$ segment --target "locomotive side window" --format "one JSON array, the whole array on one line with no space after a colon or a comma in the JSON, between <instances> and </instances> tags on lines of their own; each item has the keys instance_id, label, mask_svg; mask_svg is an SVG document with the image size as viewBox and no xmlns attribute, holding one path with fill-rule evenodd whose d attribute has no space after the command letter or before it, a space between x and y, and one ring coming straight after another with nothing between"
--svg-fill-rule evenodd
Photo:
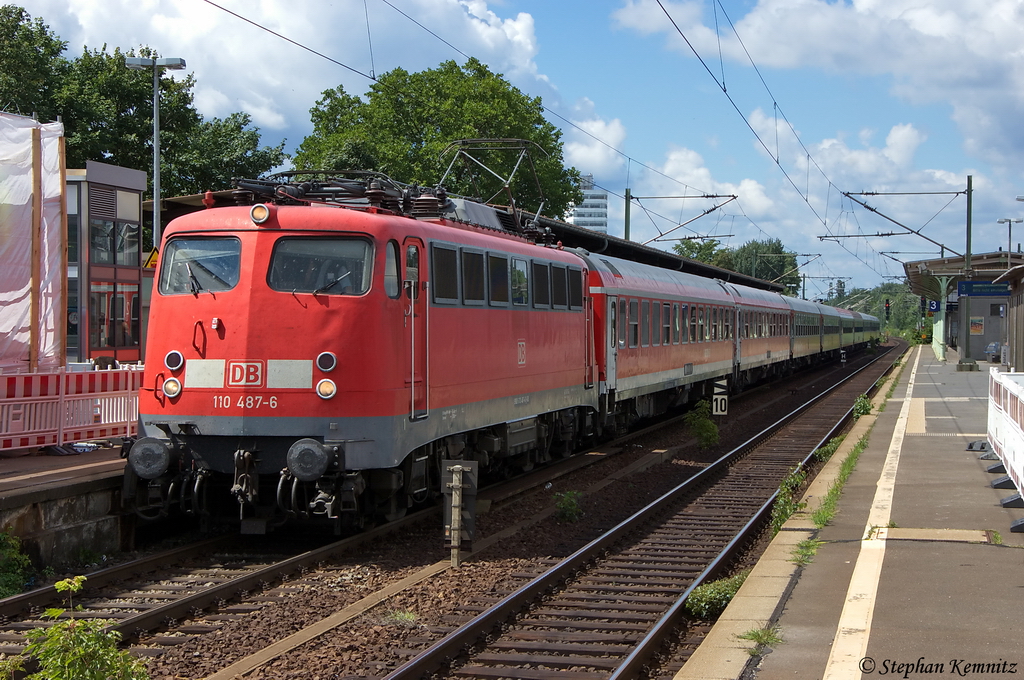
<instances>
[{"instance_id":1,"label":"locomotive side window","mask_svg":"<svg viewBox=\"0 0 1024 680\"><path fill-rule=\"evenodd\" d=\"M284 237L275 242L266 282L272 290L294 293L299 292L321 295L362 295L369 289L372 260L372 246L367 240L355 238L326 238Z\"/></svg>"},{"instance_id":2,"label":"locomotive side window","mask_svg":"<svg viewBox=\"0 0 1024 680\"><path fill-rule=\"evenodd\" d=\"M529 290L528 263L524 260L513 258L512 262L511 279L512 301L514 305L527 305L529 302Z\"/></svg>"},{"instance_id":3,"label":"locomotive side window","mask_svg":"<svg viewBox=\"0 0 1024 680\"><path fill-rule=\"evenodd\" d=\"M583 274L582 270L571 268L568 271L569 303L570 309L582 309L583 305Z\"/></svg>"},{"instance_id":4,"label":"locomotive side window","mask_svg":"<svg viewBox=\"0 0 1024 680\"><path fill-rule=\"evenodd\" d=\"M567 277L566 268L558 265L552 265L551 270L551 296L553 306L558 309L566 309L568 305L568 300Z\"/></svg>"},{"instance_id":5,"label":"locomotive side window","mask_svg":"<svg viewBox=\"0 0 1024 680\"><path fill-rule=\"evenodd\" d=\"M633 348L637 347L639 343L639 304L637 300L629 300L629 346Z\"/></svg>"},{"instance_id":6,"label":"locomotive side window","mask_svg":"<svg viewBox=\"0 0 1024 680\"><path fill-rule=\"evenodd\" d=\"M233 289L239 280L241 243L236 237L223 238L176 238L169 241L161 258L159 292L164 295L185 294L197 294L203 291L221 291Z\"/></svg>"},{"instance_id":7,"label":"locomotive side window","mask_svg":"<svg viewBox=\"0 0 1024 680\"><path fill-rule=\"evenodd\" d=\"M401 291L398 256L398 245L396 241L391 241L387 244L384 277L384 289L389 298L397 298Z\"/></svg>"},{"instance_id":8,"label":"locomotive side window","mask_svg":"<svg viewBox=\"0 0 1024 680\"><path fill-rule=\"evenodd\" d=\"M459 299L458 288L459 281L458 276L458 252L453 248L443 247L435 244L431 247L434 288L434 302L457 303Z\"/></svg>"},{"instance_id":9,"label":"locomotive side window","mask_svg":"<svg viewBox=\"0 0 1024 680\"><path fill-rule=\"evenodd\" d=\"M472 305L483 304L485 299L484 282L484 257L482 253L462 250L462 281L463 299L464 303Z\"/></svg>"},{"instance_id":10,"label":"locomotive side window","mask_svg":"<svg viewBox=\"0 0 1024 680\"><path fill-rule=\"evenodd\" d=\"M534 295L534 307L550 307L550 291L549 268L546 263L533 262L532 267L532 279Z\"/></svg>"},{"instance_id":11,"label":"locomotive side window","mask_svg":"<svg viewBox=\"0 0 1024 680\"><path fill-rule=\"evenodd\" d=\"M489 291L489 298L491 305L502 306L507 306L509 301L509 277L508 258L493 254L488 255Z\"/></svg>"}]
</instances>

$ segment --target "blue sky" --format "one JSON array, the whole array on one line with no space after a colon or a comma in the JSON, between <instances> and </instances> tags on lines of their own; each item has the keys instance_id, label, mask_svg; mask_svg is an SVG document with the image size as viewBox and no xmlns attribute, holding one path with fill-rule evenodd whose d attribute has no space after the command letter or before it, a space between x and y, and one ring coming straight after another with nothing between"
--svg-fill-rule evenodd
<instances>
[{"instance_id":1,"label":"blue sky","mask_svg":"<svg viewBox=\"0 0 1024 680\"><path fill-rule=\"evenodd\" d=\"M566 160L620 197L628 183L635 196L737 194L739 199L672 234L720 234L725 245L738 246L752 239L779 238L793 252L822 255L804 267L809 297L827 292L828 277L851 277L845 285L869 287L902 275L902 267L882 252L901 260L926 259L939 250L918 236L819 240L822 235L856 236L903 230L843 198L841 192L932 192L965 190L967 174L974 175L974 253L1006 248L1008 234L998 217L1024 217L1022 161L1024 157L1024 0L724 0L720 1L588 0L321 0L315 3L277 0L214 0L219 4L359 71L379 74L398 66L414 72L463 56L390 7L398 8L466 54L473 55L603 143L552 117L564 133ZM342 83L350 93L363 94L371 81L254 27L202 0L24 0L21 4L70 44L70 57L83 48L152 46L163 56L184 57L196 79L196 105L205 116L223 116L238 110L249 112L269 144L285 139L291 151L311 129L308 112L322 91ZM959 253L964 249L965 197L931 195L861 199ZM712 200L646 200L632 211L632 239L646 241L713 206ZM610 232L622 235L623 201L612 196ZM705 62L698 61L669 16ZM719 86L723 73L730 101ZM1013 241L1024 241L1024 224Z\"/></svg>"}]
</instances>

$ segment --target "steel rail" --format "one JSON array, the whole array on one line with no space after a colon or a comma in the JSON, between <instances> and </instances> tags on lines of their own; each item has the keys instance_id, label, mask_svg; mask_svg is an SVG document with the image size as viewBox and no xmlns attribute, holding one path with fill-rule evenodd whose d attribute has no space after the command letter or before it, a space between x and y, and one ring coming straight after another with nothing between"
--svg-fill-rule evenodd
<instances>
[{"instance_id":1,"label":"steel rail","mask_svg":"<svg viewBox=\"0 0 1024 680\"><path fill-rule=\"evenodd\" d=\"M384 680L410 680L417 679L443 665L479 639L481 630L492 630L517 612L527 607L536 599L569 578L599 554L610 548L623 537L635 530L637 525L677 501L677 497L696 488L714 477L751 450L769 438L778 430L877 362L872 362L848 375L842 380L792 411L659 498L649 504L538 577L507 596L386 676ZM734 539L725 550L732 552L737 544ZM750 520L743 530L754 527ZM805 462L818 447L814 447L808 454ZM852 412L852 408L842 420L846 420ZM678 602L672 609L682 606Z\"/></svg>"}]
</instances>

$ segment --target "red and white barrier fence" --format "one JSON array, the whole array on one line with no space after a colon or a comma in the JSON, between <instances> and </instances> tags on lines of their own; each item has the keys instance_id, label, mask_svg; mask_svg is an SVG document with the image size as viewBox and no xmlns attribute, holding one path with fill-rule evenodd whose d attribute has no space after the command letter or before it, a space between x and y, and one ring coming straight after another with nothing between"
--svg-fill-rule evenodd
<instances>
[{"instance_id":1,"label":"red and white barrier fence","mask_svg":"<svg viewBox=\"0 0 1024 680\"><path fill-rule=\"evenodd\" d=\"M996 453L1019 492L1024 492L1022 485L1024 481L1024 373L1002 373L995 367L990 368L987 437L990 448Z\"/></svg>"},{"instance_id":2,"label":"red and white barrier fence","mask_svg":"<svg viewBox=\"0 0 1024 680\"><path fill-rule=\"evenodd\" d=\"M125 368L85 372L68 372L62 368L54 372L6 375L0 375L0 451L56 445L87 440L113 438L134 435L137 430L138 406L137 394L142 384L143 370Z\"/></svg>"}]
</instances>

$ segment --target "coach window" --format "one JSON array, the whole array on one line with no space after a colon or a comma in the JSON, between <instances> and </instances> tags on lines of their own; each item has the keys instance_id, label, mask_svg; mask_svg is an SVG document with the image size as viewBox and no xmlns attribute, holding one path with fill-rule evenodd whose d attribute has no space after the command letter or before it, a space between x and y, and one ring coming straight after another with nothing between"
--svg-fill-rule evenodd
<instances>
[{"instance_id":1,"label":"coach window","mask_svg":"<svg viewBox=\"0 0 1024 680\"><path fill-rule=\"evenodd\" d=\"M677 302L672 305L672 344L679 344L680 340L680 306Z\"/></svg>"},{"instance_id":2,"label":"coach window","mask_svg":"<svg viewBox=\"0 0 1024 680\"><path fill-rule=\"evenodd\" d=\"M641 336L641 346L645 347L649 345L650 337L650 302L647 300L643 300L641 304L640 332Z\"/></svg>"},{"instance_id":3,"label":"coach window","mask_svg":"<svg viewBox=\"0 0 1024 680\"><path fill-rule=\"evenodd\" d=\"M489 290L489 301L492 306L507 306L509 302L509 281L508 258L503 256L493 254L489 254L488 258Z\"/></svg>"},{"instance_id":4,"label":"coach window","mask_svg":"<svg viewBox=\"0 0 1024 680\"><path fill-rule=\"evenodd\" d=\"M391 298L397 298L400 293L400 279L398 257L398 244L394 241L389 241L386 248L386 256L384 272L384 289L387 296Z\"/></svg>"},{"instance_id":5,"label":"coach window","mask_svg":"<svg viewBox=\"0 0 1024 680\"><path fill-rule=\"evenodd\" d=\"M459 299L458 253L456 249L433 244L432 249L432 264L434 288L434 303L457 304Z\"/></svg>"},{"instance_id":6,"label":"coach window","mask_svg":"<svg viewBox=\"0 0 1024 680\"><path fill-rule=\"evenodd\" d=\"M671 342L672 316L672 306L668 303L663 303L662 308L662 345L669 345Z\"/></svg>"},{"instance_id":7,"label":"coach window","mask_svg":"<svg viewBox=\"0 0 1024 680\"><path fill-rule=\"evenodd\" d=\"M566 268L558 265L551 265L551 299L553 306L557 309L566 309L568 306L568 298L567 277Z\"/></svg>"},{"instance_id":8,"label":"coach window","mask_svg":"<svg viewBox=\"0 0 1024 680\"><path fill-rule=\"evenodd\" d=\"M719 326L718 307L712 309L711 339L713 341L717 341L719 338Z\"/></svg>"},{"instance_id":9,"label":"coach window","mask_svg":"<svg viewBox=\"0 0 1024 680\"><path fill-rule=\"evenodd\" d=\"M697 307L690 307L689 316L689 342L693 343L697 341Z\"/></svg>"},{"instance_id":10,"label":"coach window","mask_svg":"<svg viewBox=\"0 0 1024 680\"><path fill-rule=\"evenodd\" d=\"M627 333L629 325L627 322L627 300L620 299L618 303L618 320L619 324L618 335L618 347L622 349L626 348Z\"/></svg>"},{"instance_id":11,"label":"coach window","mask_svg":"<svg viewBox=\"0 0 1024 680\"><path fill-rule=\"evenodd\" d=\"M513 258L512 262L511 277L511 286L512 300L513 304L523 306L529 304L529 292L528 263L524 260Z\"/></svg>"},{"instance_id":12,"label":"coach window","mask_svg":"<svg viewBox=\"0 0 1024 680\"><path fill-rule=\"evenodd\" d=\"M661 338L661 304L655 301L656 302L652 302L652 329L651 344L654 346L659 346Z\"/></svg>"},{"instance_id":13,"label":"coach window","mask_svg":"<svg viewBox=\"0 0 1024 680\"><path fill-rule=\"evenodd\" d=\"M732 334L733 328L732 323L733 311L730 309L727 310L723 310L724 324L724 339L728 340L733 338Z\"/></svg>"},{"instance_id":14,"label":"coach window","mask_svg":"<svg viewBox=\"0 0 1024 680\"><path fill-rule=\"evenodd\" d=\"M704 307L699 307L697 314L698 327L697 328L697 342L704 342L705 338L705 320L704 315L705 311Z\"/></svg>"},{"instance_id":15,"label":"coach window","mask_svg":"<svg viewBox=\"0 0 1024 680\"><path fill-rule=\"evenodd\" d=\"M550 291L549 268L546 263L532 262L532 274L533 296L534 307L550 307Z\"/></svg>"},{"instance_id":16,"label":"coach window","mask_svg":"<svg viewBox=\"0 0 1024 680\"><path fill-rule=\"evenodd\" d=\"M639 304L637 300L629 300L629 347L636 348L639 343Z\"/></svg>"},{"instance_id":17,"label":"coach window","mask_svg":"<svg viewBox=\"0 0 1024 680\"><path fill-rule=\"evenodd\" d=\"M484 253L470 251L463 249L462 254L462 282L463 302L468 305L482 305L485 299L484 280Z\"/></svg>"}]
</instances>

